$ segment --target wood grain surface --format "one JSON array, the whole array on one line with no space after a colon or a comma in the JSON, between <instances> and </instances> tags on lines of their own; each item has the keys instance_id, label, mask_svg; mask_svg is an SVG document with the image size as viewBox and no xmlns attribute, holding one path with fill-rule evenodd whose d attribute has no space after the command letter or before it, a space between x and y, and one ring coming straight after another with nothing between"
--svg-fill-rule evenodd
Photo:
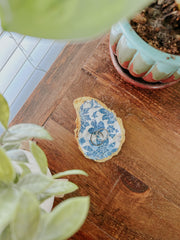
<instances>
[{"instance_id":1,"label":"wood grain surface","mask_svg":"<svg viewBox=\"0 0 180 240\"><path fill-rule=\"evenodd\" d=\"M73 236L71 240L172 240L180 240L180 234L180 83L167 89L150 91L134 87L122 80L112 65L108 50L108 35L100 39L92 42L81 44L68 44L34 92L11 124L22 122L32 122L42 125L49 131L53 138L53 142L45 141L37 141L41 148L46 152L49 162L49 167L53 173L70 169L83 169L89 174L88 178L81 176L70 176L70 180L78 184L79 190L65 197L84 195L90 195L91 203L88 219L78 233ZM117 116L122 118L126 132L126 140L120 153L112 159L104 163L97 163L84 157L79 150L74 135L76 114L73 105L73 100L84 96L95 97L104 103L116 112ZM61 200L56 199L55 205Z\"/></svg>"}]
</instances>

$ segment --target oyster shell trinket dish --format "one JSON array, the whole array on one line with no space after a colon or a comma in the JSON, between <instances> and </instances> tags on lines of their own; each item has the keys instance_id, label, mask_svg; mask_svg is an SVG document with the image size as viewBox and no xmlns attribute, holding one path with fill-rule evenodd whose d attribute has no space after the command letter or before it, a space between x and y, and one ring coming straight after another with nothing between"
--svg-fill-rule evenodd
<instances>
[{"instance_id":1,"label":"oyster shell trinket dish","mask_svg":"<svg viewBox=\"0 0 180 240\"><path fill-rule=\"evenodd\" d=\"M76 112L77 116L76 123L75 136L80 150L86 158L88 158L98 162L104 162L110 159L114 156L118 154L121 148L121 147L125 140L125 131L121 119L116 116L115 112L110 110L107 106L98 100L90 97L82 97L74 100L74 105Z\"/></svg>"}]
</instances>

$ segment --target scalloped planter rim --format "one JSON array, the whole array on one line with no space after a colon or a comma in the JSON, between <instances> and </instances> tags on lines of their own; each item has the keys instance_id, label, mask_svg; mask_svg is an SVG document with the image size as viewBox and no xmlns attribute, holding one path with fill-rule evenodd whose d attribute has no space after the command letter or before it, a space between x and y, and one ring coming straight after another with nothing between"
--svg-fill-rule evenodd
<instances>
[{"instance_id":1,"label":"scalloped planter rim","mask_svg":"<svg viewBox=\"0 0 180 240\"><path fill-rule=\"evenodd\" d=\"M116 69L123 77L127 81L139 87L147 88L151 89L162 88L169 86L176 83L180 80L180 56L169 54L161 51L151 46L142 39L132 28L128 21L123 21L116 24L112 26L110 37L110 48L111 58Z\"/></svg>"}]
</instances>

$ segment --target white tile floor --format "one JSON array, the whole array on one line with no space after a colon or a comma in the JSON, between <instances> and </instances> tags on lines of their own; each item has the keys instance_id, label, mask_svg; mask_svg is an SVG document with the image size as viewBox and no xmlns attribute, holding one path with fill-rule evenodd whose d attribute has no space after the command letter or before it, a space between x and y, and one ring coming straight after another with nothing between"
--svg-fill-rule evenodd
<instances>
[{"instance_id":1,"label":"white tile floor","mask_svg":"<svg viewBox=\"0 0 180 240\"><path fill-rule=\"evenodd\" d=\"M35 88L48 70L57 57L65 46L65 42L63 42L52 40L42 39L26 36L21 35L16 33L4 32L0 26L0 93L2 93L8 102L11 110L10 121L12 120L25 102Z\"/></svg>"}]
</instances>

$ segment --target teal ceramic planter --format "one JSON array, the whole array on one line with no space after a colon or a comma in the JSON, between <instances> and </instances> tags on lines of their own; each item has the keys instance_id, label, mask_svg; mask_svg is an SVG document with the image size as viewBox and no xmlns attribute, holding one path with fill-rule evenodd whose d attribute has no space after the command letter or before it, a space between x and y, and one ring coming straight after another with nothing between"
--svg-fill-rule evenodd
<instances>
[{"instance_id":1,"label":"teal ceramic planter","mask_svg":"<svg viewBox=\"0 0 180 240\"><path fill-rule=\"evenodd\" d=\"M180 56L168 54L156 49L148 44L133 30L131 26L127 21L122 21L124 22L119 22L112 27L110 35L110 51L112 60L115 67L119 73L123 75L126 80L132 83L137 86L145 88L162 88L177 83L180 79Z\"/></svg>"}]
</instances>

